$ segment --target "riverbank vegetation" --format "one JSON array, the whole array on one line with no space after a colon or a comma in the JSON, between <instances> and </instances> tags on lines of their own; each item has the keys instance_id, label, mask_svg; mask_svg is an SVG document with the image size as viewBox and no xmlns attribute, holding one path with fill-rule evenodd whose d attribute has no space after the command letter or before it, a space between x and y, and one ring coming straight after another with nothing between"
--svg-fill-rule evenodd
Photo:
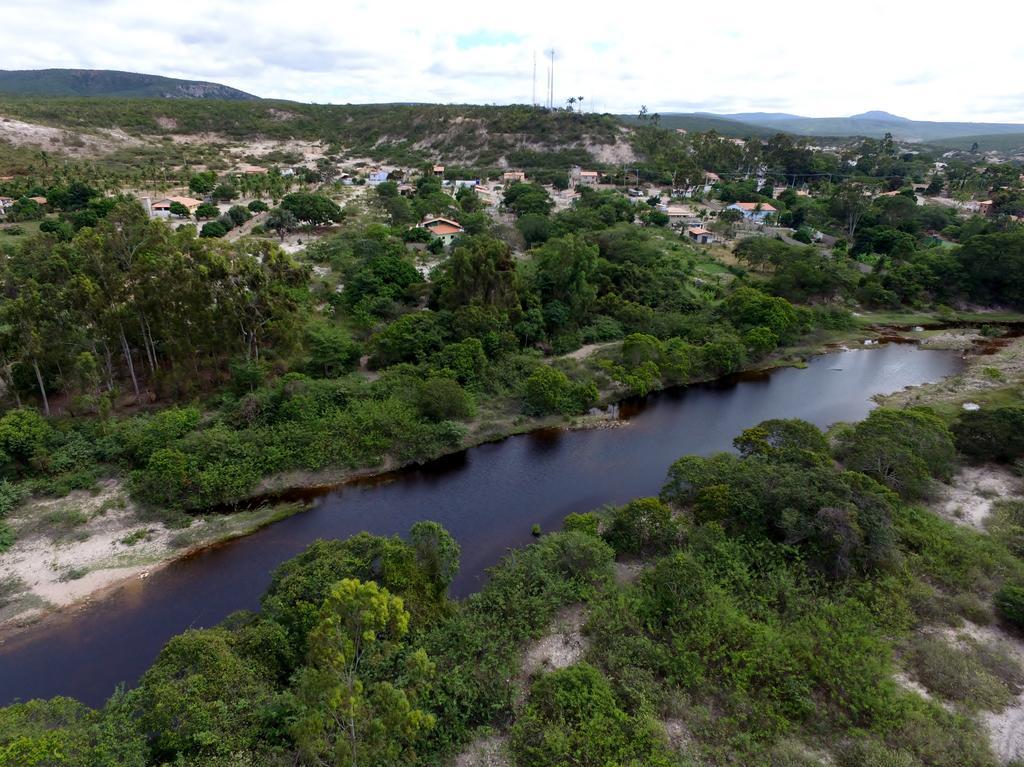
<instances>
[{"instance_id":1,"label":"riverbank vegetation","mask_svg":"<svg viewBox=\"0 0 1024 767\"><path fill-rule=\"evenodd\" d=\"M578 416L603 399L736 372L814 328L850 326L849 312L800 307L751 287L735 276L707 270L702 256L665 233L633 226L634 206L613 193L586 193L572 209L545 218L548 234L518 259L502 230L475 210L474 196L449 197L427 178L411 203L428 212L483 216L427 276L418 269L401 236L407 229L362 221L308 248L301 263L264 238L224 243L148 219L129 201L106 206L94 222L75 222L73 207L91 205L78 194L69 205L68 234L42 234L15 250L3 264L2 378L13 407L0 418L7 513L29 494L62 495L109 475L124 478L134 500L173 523L188 523L181 513L237 504L253 493L263 478L285 472L354 469L425 460L463 446L474 428L513 430L523 417ZM618 357L583 364L556 358L587 344L626 340ZM389 218L401 216L385 184L377 198ZM314 268L336 280L310 280Z\"/></svg>"},{"instance_id":2,"label":"riverbank vegetation","mask_svg":"<svg viewBox=\"0 0 1024 767\"><path fill-rule=\"evenodd\" d=\"M996 765L978 712L1003 710L1021 692L1024 669L1008 645L989 636L996 625L1019 621L1024 568L1014 534L981 533L943 520L922 506L956 465L958 448L972 459L1016 460L1021 450L994 448L1014 413L966 414L950 427L927 409L877 410L863 422L823 433L803 421L767 421L735 438L736 453L682 458L673 465L659 497L567 517L565 528L505 557L481 592L460 603L445 595L458 567L459 546L439 525L420 521L403 540L361 534L344 541L320 541L276 571L257 613L236 613L218 627L189 631L171 640L135 690L118 692L98 711L65 698L16 704L0 711L0 763L41 765L254 764L446 764L482 734L497 732L504 763L518 765L823 765ZM551 666L520 672L524 655L564 609L577 604L584 610L582 651ZM954 639L964 629L979 635L969 641ZM625 563L638 575L617 578Z\"/></svg>"}]
</instances>

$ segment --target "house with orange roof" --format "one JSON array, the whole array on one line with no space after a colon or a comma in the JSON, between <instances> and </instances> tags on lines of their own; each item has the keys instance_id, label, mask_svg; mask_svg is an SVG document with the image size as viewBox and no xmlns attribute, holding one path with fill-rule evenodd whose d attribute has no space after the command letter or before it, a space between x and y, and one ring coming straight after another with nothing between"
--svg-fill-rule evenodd
<instances>
[{"instance_id":1,"label":"house with orange roof","mask_svg":"<svg viewBox=\"0 0 1024 767\"><path fill-rule=\"evenodd\" d=\"M695 226L687 228L686 233L690 240L698 244L710 244L714 242L714 234L710 231L702 227Z\"/></svg>"},{"instance_id":2,"label":"house with orange roof","mask_svg":"<svg viewBox=\"0 0 1024 767\"><path fill-rule=\"evenodd\" d=\"M457 221L443 217L437 216L429 216L416 226L427 230L435 237L441 239L443 243L446 247L450 246L454 239L465 232L464 228Z\"/></svg>"},{"instance_id":3,"label":"house with orange roof","mask_svg":"<svg viewBox=\"0 0 1024 767\"><path fill-rule=\"evenodd\" d=\"M190 216L195 214L195 210L202 204L202 200L181 196L173 196L159 200L149 207L154 218L169 218L171 215L171 205L178 202L188 210Z\"/></svg>"}]
</instances>

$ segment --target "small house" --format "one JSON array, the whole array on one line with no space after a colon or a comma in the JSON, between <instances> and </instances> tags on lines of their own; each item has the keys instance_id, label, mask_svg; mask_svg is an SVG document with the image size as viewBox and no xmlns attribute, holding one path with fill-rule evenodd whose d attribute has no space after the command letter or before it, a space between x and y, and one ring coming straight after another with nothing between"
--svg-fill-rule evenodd
<instances>
[{"instance_id":1,"label":"small house","mask_svg":"<svg viewBox=\"0 0 1024 767\"><path fill-rule=\"evenodd\" d=\"M268 173L268 169L260 166L246 164L240 166L236 171L236 175L264 175Z\"/></svg>"},{"instance_id":2,"label":"small house","mask_svg":"<svg viewBox=\"0 0 1024 767\"><path fill-rule=\"evenodd\" d=\"M187 209L190 216L194 215L196 210L203 202L193 198L177 196L167 197L154 203L150 207L151 215L156 218L169 218L171 215L171 206L175 203L179 203Z\"/></svg>"},{"instance_id":3,"label":"small house","mask_svg":"<svg viewBox=\"0 0 1024 767\"><path fill-rule=\"evenodd\" d=\"M13 198L5 196L0 196L0 214L4 214L13 206L15 201Z\"/></svg>"},{"instance_id":4,"label":"small house","mask_svg":"<svg viewBox=\"0 0 1024 767\"><path fill-rule=\"evenodd\" d=\"M993 215L994 211L994 202L990 200L978 202L978 211L979 215L988 217Z\"/></svg>"},{"instance_id":5,"label":"small house","mask_svg":"<svg viewBox=\"0 0 1024 767\"><path fill-rule=\"evenodd\" d=\"M27 198L41 206L47 205L47 198L43 196L35 196Z\"/></svg>"},{"instance_id":6,"label":"small house","mask_svg":"<svg viewBox=\"0 0 1024 767\"><path fill-rule=\"evenodd\" d=\"M599 180L599 173L596 171L581 170L578 175L578 179L577 183L587 186L594 186L598 184Z\"/></svg>"},{"instance_id":7,"label":"small house","mask_svg":"<svg viewBox=\"0 0 1024 767\"><path fill-rule=\"evenodd\" d=\"M687 228L686 233L689 240L695 243L705 245L714 243L714 234L710 231L702 227L695 226Z\"/></svg>"},{"instance_id":8,"label":"small house","mask_svg":"<svg viewBox=\"0 0 1024 767\"><path fill-rule=\"evenodd\" d=\"M458 236L464 233L464 229L458 221L442 217L428 217L416 226L426 229L435 237L441 239L443 243L446 247L451 245L452 241Z\"/></svg>"},{"instance_id":9,"label":"small house","mask_svg":"<svg viewBox=\"0 0 1024 767\"><path fill-rule=\"evenodd\" d=\"M520 170L507 170L502 175L502 181L507 184L514 183L522 183L526 181L525 172Z\"/></svg>"},{"instance_id":10,"label":"small house","mask_svg":"<svg viewBox=\"0 0 1024 767\"><path fill-rule=\"evenodd\" d=\"M367 184L371 186L376 186L387 181L389 173L383 169L373 169L367 173Z\"/></svg>"},{"instance_id":11,"label":"small house","mask_svg":"<svg viewBox=\"0 0 1024 767\"><path fill-rule=\"evenodd\" d=\"M763 222L768 216L777 212L777 209L769 203L757 202L737 202L728 206L728 210L735 210L739 212L745 220L757 222Z\"/></svg>"},{"instance_id":12,"label":"small house","mask_svg":"<svg viewBox=\"0 0 1024 767\"><path fill-rule=\"evenodd\" d=\"M445 166L440 164L435 164L432 169L433 175L436 177L443 177L445 172Z\"/></svg>"},{"instance_id":13,"label":"small house","mask_svg":"<svg viewBox=\"0 0 1024 767\"><path fill-rule=\"evenodd\" d=\"M476 193L482 203L486 206L493 206L496 204L497 200L495 193L491 190L481 185L475 188Z\"/></svg>"},{"instance_id":14,"label":"small house","mask_svg":"<svg viewBox=\"0 0 1024 767\"><path fill-rule=\"evenodd\" d=\"M700 219L693 210L686 206L678 205L662 204L658 208L669 217L669 226L680 226Z\"/></svg>"}]
</instances>

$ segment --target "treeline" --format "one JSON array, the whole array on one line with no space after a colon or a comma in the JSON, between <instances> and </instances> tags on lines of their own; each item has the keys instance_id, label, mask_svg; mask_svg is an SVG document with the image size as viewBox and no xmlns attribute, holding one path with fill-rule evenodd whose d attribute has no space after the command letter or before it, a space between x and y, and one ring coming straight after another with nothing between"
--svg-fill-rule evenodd
<instances>
[{"instance_id":1,"label":"treeline","mask_svg":"<svg viewBox=\"0 0 1024 767\"><path fill-rule=\"evenodd\" d=\"M965 301L989 306L1024 307L1024 285L1019 278L1024 262L1024 230L975 234L955 248L937 247L909 250L877 261L875 267L865 273L845 256L824 257L819 250L811 246L788 245L780 240L758 237L743 239L735 248L736 257L756 271L768 272L766 288L793 301L839 298L873 308L926 307L936 305L950 306Z\"/></svg>"},{"instance_id":2,"label":"treeline","mask_svg":"<svg viewBox=\"0 0 1024 767\"><path fill-rule=\"evenodd\" d=\"M996 611L1012 619L1014 590L1024 581L1024 565L998 536L985 536L941 520L914 505L954 465L955 435L928 410L878 411L828 437L804 421L766 421L735 438L736 453L682 458L673 465L660 496L565 518L565 529L505 557L481 592L458 604L445 597L459 560L459 545L436 523L417 522L405 540L360 534L345 541L320 541L277 569L258 613L236 613L216 628L191 630L171 640L134 690L118 692L97 711L65 698L15 704L0 711L0 763L50 765L438 765L459 753L484 727L505 731L512 763L524 767L558 764L690 766L699 764L988 767L996 764L978 724L965 713L1009 699L1021 672L987 646L970 645L937 676L929 663L945 639L922 640L915 628L994 619L990 596L1000 585ZM560 608L582 602L587 612L585 653L569 667L523 677L520 665L526 643L547 631ZM612 575L616 556L646 564L636 581L618 582ZM942 700L925 699L893 682L901 667ZM687 739L666 736L682 724ZM970 434L981 433L972 415Z\"/></svg>"},{"instance_id":3,"label":"treeline","mask_svg":"<svg viewBox=\"0 0 1024 767\"><path fill-rule=\"evenodd\" d=\"M282 355L296 340L299 310L306 292L307 270L267 242L249 242L232 248L215 246L197 238L193 229L172 230L162 223L149 220L139 205L126 202L66 243L47 236L32 239L6 259L2 266L2 375L9 394L17 399L34 389L46 413L53 393L77 398L71 409L86 412L112 408L120 381L129 380L133 395L140 400L147 386L179 395L197 391L204 378L217 377L227 360L239 357L256 365L272 349Z\"/></svg>"}]
</instances>

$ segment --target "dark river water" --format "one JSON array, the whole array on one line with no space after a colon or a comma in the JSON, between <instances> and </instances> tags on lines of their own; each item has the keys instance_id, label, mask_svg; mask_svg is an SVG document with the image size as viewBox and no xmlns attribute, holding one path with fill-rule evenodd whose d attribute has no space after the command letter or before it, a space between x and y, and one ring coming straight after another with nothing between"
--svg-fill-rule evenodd
<instances>
[{"instance_id":1,"label":"dark river water","mask_svg":"<svg viewBox=\"0 0 1024 767\"><path fill-rule=\"evenodd\" d=\"M415 520L432 519L442 523L462 544L462 565L452 592L459 597L478 589L486 568L496 563L507 549L528 543L534 522L546 531L557 530L564 515L659 492L670 463L684 454L706 454L730 449L735 434L768 418L802 418L824 427L837 421L862 419L872 407L870 396L940 379L961 369L959 353L921 350L912 345L890 344L878 348L831 353L812 360L806 369L783 369L660 393L622 407L623 428L576 431L546 430L478 447L424 466L334 490L317 499L314 507L244 538L198 553L118 590L108 598L77 611L56 616L0 645L0 706L17 699L70 695L92 705L101 704L119 682L134 684L170 637L191 627L210 627L236 609L256 608L274 567L303 550L314 538L345 538L363 529L378 534L404 534Z\"/></svg>"}]
</instances>

